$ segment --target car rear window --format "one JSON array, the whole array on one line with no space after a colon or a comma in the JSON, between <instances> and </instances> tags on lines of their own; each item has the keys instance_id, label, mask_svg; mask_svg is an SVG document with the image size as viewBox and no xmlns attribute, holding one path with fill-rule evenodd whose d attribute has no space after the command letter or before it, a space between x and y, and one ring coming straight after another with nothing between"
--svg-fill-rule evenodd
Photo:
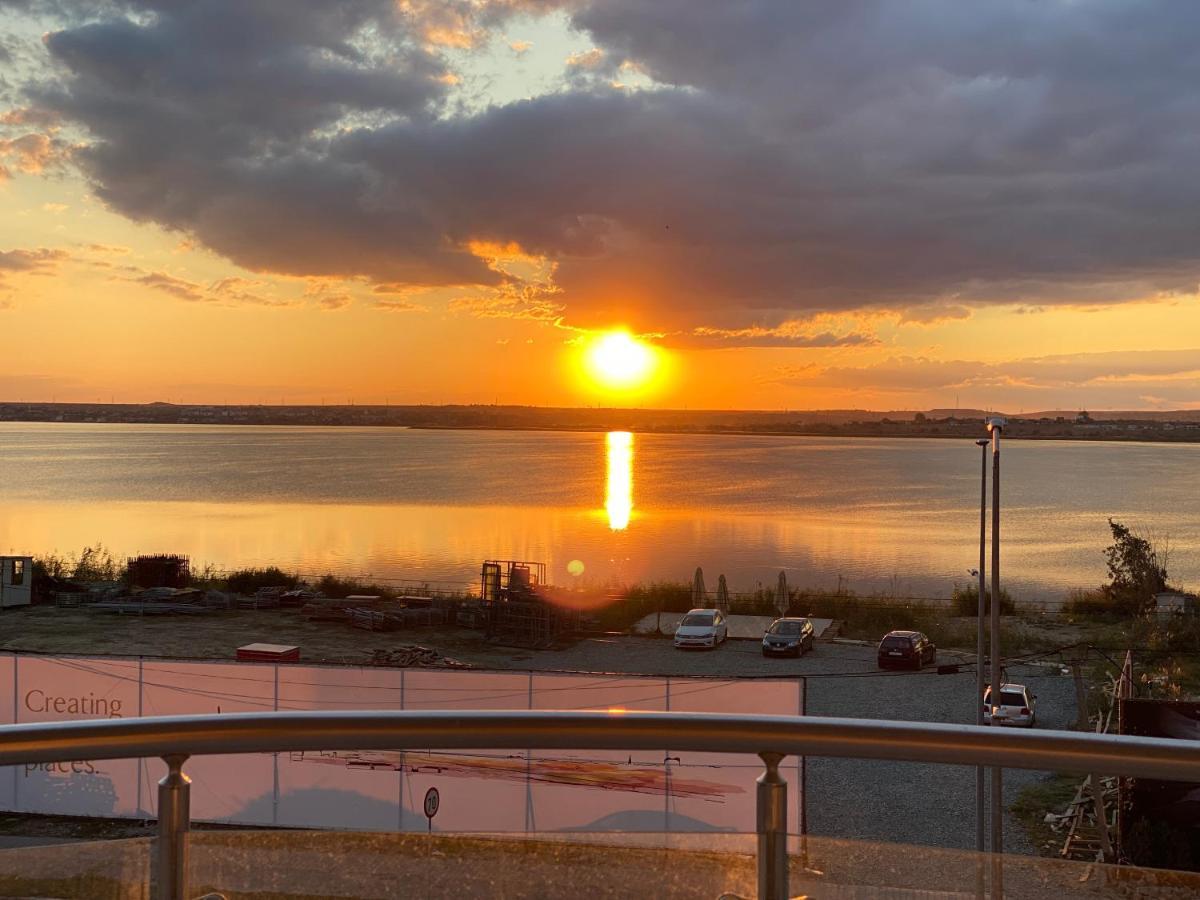
<instances>
[{"instance_id":1,"label":"car rear window","mask_svg":"<svg viewBox=\"0 0 1200 900\"><path fill-rule=\"evenodd\" d=\"M1023 707L1027 706L1026 697L1021 692L1007 691L1001 691L1001 706L1010 707ZM990 687L984 691L983 703L989 706L991 697L991 691Z\"/></svg>"},{"instance_id":2,"label":"car rear window","mask_svg":"<svg viewBox=\"0 0 1200 900\"><path fill-rule=\"evenodd\" d=\"M911 639L906 637L894 636L890 636L883 639L882 646L889 649L902 649L911 647Z\"/></svg>"},{"instance_id":3,"label":"car rear window","mask_svg":"<svg viewBox=\"0 0 1200 900\"><path fill-rule=\"evenodd\" d=\"M684 626L708 626L713 624L713 615L708 615L692 614L684 617L681 623Z\"/></svg>"}]
</instances>

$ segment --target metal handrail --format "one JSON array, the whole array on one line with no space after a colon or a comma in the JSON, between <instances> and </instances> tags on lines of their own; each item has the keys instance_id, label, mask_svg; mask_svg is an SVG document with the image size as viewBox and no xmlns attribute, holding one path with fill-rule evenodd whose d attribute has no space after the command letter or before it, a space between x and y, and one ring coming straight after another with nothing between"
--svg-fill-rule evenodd
<instances>
[{"instance_id":1,"label":"metal handrail","mask_svg":"<svg viewBox=\"0 0 1200 900\"><path fill-rule=\"evenodd\" d=\"M666 748L695 752L757 753L766 751L790 755L857 758L1081 772L1200 782L1200 750L1186 742L1169 739L1052 731L1020 731L985 727L840 718L619 711L518 711L423 711L246 713L77 721L0 726L0 765L92 759L349 749L507 749L650 750Z\"/></svg>"},{"instance_id":2,"label":"metal handrail","mask_svg":"<svg viewBox=\"0 0 1200 900\"><path fill-rule=\"evenodd\" d=\"M838 757L1098 773L1200 783L1200 749L1192 742L1155 738L1050 731L1020 732L988 727L833 718L618 711L518 711L465 711L291 712L134 718L0 726L0 764L162 756L169 771L159 783L159 821L155 873L155 897L186 899L190 779L181 770L188 756L309 750L493 749L662 750L758 754L765 765L757 784L758 869L760 898L788 897L786 812L787 784L778 771L785 755Z\"/></svg>"}]
</instances>

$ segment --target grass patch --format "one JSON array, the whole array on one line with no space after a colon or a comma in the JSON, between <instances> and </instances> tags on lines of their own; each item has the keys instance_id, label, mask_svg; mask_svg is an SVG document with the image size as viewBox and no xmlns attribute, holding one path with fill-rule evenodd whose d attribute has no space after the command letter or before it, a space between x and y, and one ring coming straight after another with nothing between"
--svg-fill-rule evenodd
<instances>
[{"instance_id":1,"label":"grass patch","mask_svg":"<svg viewBox=\"0 0 1200 900\"><path fill-rule=\"evenodd\" d=\"M1066 835L1054 831L1044 820L1047 812L1062 813L1073 798L1084 776L1062 773L1046 774L1037 781L1023 789L1010 809L1011 814L1020 822L1037 853L1047 856L1057 856Z\"/></svg>"}]
</instances>

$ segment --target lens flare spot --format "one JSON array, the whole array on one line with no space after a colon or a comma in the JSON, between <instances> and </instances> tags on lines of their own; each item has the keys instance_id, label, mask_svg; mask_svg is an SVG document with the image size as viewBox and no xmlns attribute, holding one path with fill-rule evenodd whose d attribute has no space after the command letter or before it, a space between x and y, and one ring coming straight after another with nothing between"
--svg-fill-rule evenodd
<instances>
[{"instance_id":1,"label":"lens flare spot","mask_svg":"<svg viewBox=\"0 0 1200 900\"><path fill-rule=\"evenodd\" d=\"M585 570L585 565L581 560L575 559L567 563L566 569L569 575L577 577L582 575Z\"/></svg>"}]
</instances>

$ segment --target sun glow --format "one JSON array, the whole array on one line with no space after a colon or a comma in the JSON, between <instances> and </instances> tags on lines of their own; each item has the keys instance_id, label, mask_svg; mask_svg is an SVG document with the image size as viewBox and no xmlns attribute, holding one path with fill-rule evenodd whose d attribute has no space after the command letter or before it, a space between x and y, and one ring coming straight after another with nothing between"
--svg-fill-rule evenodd
<instances>
[{"instance_id":1,"label":"sun glow","mask_svg":"<svg viewBox=\"0 0 1200 900\"><path fill-rule=\"evenodd\" d=\"M590 377L602 387L612 390L632 390L647 385L653 376L657 365L656 352L651 346L635 338L626 331L612 331L597 336L588 346L585 352L585 367Z\"/></svg>"}]
</instances>

